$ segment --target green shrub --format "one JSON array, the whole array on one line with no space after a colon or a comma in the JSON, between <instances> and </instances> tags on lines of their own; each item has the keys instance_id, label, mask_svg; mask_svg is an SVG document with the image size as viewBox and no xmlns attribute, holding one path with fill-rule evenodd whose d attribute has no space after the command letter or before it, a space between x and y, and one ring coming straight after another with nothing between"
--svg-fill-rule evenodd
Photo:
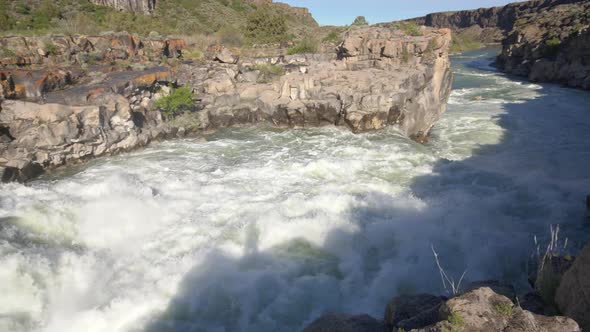
<instances>
[{"instance_id":1,"label":"green shrub","mask_svg":"<svg viewBox=\"0 0 590 332\"><path fill-rule=\"evenodd\" d=\"M11 57L16 56L16 53L10 49L6 47L0 47L0 55L7 57Z\"/></svg>"},{"instance_id":2,"label":"green shrub","mask_svg":"<svg viewBox=\"0 0 590 332\"><path fill-rule=\"evenodd\" d=\"M554 57L558 55L560 44L561 46L561 41L558 37L553 37L553 38L546 40L545 43L547 47L546 51L546 55L550 57Z\"/></svg>"},{"instance_id":3,"label":"green shrub","mask_svg":"<svg viewBox=\"0 0 590 332\"><path fill-rule=\"evenodd\" d=\"M258 79L258 83L266 83L270 82L275 78L280 76L284 74L284 70L282 66L269 64L258 64L251 67L251 69L260 71L260 75Z\"/></svg>"},{"instance_id":4,"label":"green shrub","mask_svg":"<svg viewBox=\"0 0 590 332\"><path fill-rule=\"evenodd\" d=\"M8 30L12 28L14 22L8 13L8 5L6 1L0 1L0 30Z\"/></svg>"},{"instance_id":5,"label":"green shrub","mask_svg":"<svg viewBox=\"0 0 590 332\"><path fill-rule=\"evenodd\" d=\"M19 14L23 15L27 15L30 14L31 10L31 9L27 4L22 2L18 2L15 6L15 11Z\"/></svg>"},{"instance_id":6,"label":"green shrub","mask_svg":"<svg viewBox=\"0 0 590 332\"><path fill-rule=\"evenodd\" d=\"M464 324L462 317L457 313L452 312L448 319L447 318L448 321L451 325L451 329L443 328L443 332L457 332L461 331L461 328Z\"/></svg>"},{"instance_id":7,"label":"green shrub","mask_svg":"<svg viewBox=\"0 0 590 332\"><path fill-rule=\"evenodd\" d=\"M283 41L287 39L287 27L286 20L284 16L274 12L265 6L259 8L248 16L245 31L247 37L251 39L251 41L261 43L275 43Z\"/></svg>"},{"instance_id":8,"label":"green shrub","mask_svg":"<svg viewBox=\"0 0 590 332\"><path fill-rule=\"evenodd\" d=\"M338 44L337 43L341 42L341 37L339 31L334 31L336 30L332 31L322 39L322 42L334 43Z\"/></svg>"},{"instance_id":9,"label":"green shrub","mask_svg":"<svg viewBox=\"0 0 590 332\"><path fill-rule=\"evenodd\" d=\"M191 60L202 60L204 57L204 53L200 50L195 48L191 48L193 49L183 50L182 56L184 59Z\"/></svg>"},{"instance_id":10,"label":"green shrub","mask_svg":"<svg viewBox=\"0 0 590 332\"><path fill-rule=\"evenodd\" d=\"M298 54L317 53L319 47L318 42L311 38L307 37L300 41L299 43L292 47L287 50L287 54L290 55Z\"/></svg>"},{"instance_id":11,"label":"green shrub","mask_svg":"<svg viewBox=\"0 0 590 332\"><path fill-rule=\"evenodd\" d=\"M422 33L419 26L412 22L409 22L402 25L402 30L407 34L411 36L420 36L423 34Z\"/></svg>"},{"instance_id":12,"label":"green shrub","mask_svg":"<svg viewBox=\"0 0 590 332\"><path fill-rule=\"evenodd\" d=\"M561 44L561 40L559 38L555 37L552 38L547 40L545 43L547 46L553 48L553 47L557 47Z\"/></svg>"},{"instance_id":13,"label":"green shrub","mask_svg":"<svg viewBox=\"0 0 590 332\"><path fill-rule=\"evenodd\" d=\"M44 46L45 53L48 55L57 55L59 50L57 46L51 42L46 42Z\"/></svg>"},{"instance_id":14,"label":"green shrub","mask_svg":"<svg viewBox=\"0 0 590 332\"><path fill-rule=\"evenodd\" d=\"M369 24L365 17L363 16L357 16L353 22L352 25L355 26L364 26L369 25Z\"/></svg>"},{"instance_id":15,"label":"green shrub","mask_svg":"<svg viewBox=\"0 0 590 332\"><path fill-rule=\"evenodd\" d=\"M513 309L512 305L502 303L504 304L498 304L494 306L495 310L501 314L508 317L512 316L513 310Z\"/></svg>"},{"instance_id":16,"label":"green shrub","mask_svg":"<svg viewBox=\"0 0 590 332\"><path fill-rule=\"evenodd\" d=\"M192 92L189 88L185 87L173 89L169 95L161 98L156 101L155 106L157 108L168 118L172 118L178 115L186 112L191 110L195 108L194 96Z\"/></svg>"},{"instance_id":17,"label":"green shrub","mask_svg":"<svg viewBox=\"0 0 590 332\"><path fill-rule=\"evenodd\" d=\"M244 43L244 37L242 33L237 29L229 26L225 26L220 29L217 33L217 35L221 43L226 46L241 47Z\"/></svg>"}]
</instances>

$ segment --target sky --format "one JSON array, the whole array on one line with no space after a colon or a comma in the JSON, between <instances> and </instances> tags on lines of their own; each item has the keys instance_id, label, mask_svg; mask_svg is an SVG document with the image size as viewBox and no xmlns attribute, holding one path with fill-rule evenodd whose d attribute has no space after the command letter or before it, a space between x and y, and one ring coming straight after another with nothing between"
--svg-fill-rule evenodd
<instances>
[{"instance_id":1,"label":"sky","mask_svg":"<svg viewBox=\"0 0 590 332\"><path fill-rule=\"evenodd\" d=\"M310 9L315 19L322 25L343 25L352 23L355 17L364 15L371 24L421 16L434 12L468 9L473 9L483 7L501 6L518 0L277 0L274 2L284 2L294 6L305 7Z\"/></svg>"}]
</instances>

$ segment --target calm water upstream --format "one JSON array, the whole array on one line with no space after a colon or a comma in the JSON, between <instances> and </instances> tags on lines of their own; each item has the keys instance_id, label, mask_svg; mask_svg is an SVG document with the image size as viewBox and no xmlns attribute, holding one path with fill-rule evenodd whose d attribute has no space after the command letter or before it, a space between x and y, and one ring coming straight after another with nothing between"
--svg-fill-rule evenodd
<instances>
[{"instance_id":1,"label":"calm water upstream","mask_svg":"<svg viewBox=\"0 0 590 332\"><path fill-rule=\"evenodd\" d=\"M336 127L299 130L253 129L229 129L211 136L205 144L188 139L160 143L134 153L96 160L79 168L28 184L0 184L0 331L101 332L146 331L297 331L325 311L365 312L381 318L386 302L394 295L407 292L444 292L430 248L433 244L449 274L458 277L466 269L466 280L498 279L509 281L526 291L525 262L534 249L533 235L543 242L549 235L549 224L559 224L572 249L589 239L590 227L584 225L584 198L590 191L590 93L518 81L497 73L488 65L496 50L473 52L453 57L455 82L447 113L435 128L430 144L420 145L405 138L393 129L357 135Z\"/></svg>"}]
</instances>

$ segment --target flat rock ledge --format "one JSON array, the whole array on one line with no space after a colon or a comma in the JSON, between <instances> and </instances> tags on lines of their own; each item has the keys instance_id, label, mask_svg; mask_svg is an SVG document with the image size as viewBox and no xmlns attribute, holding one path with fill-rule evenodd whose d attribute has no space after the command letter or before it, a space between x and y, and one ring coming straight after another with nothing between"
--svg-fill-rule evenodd
<instances>
[{"instance_id":1,"label":"flat rock ledge","mask_svg":"<svg viewBox=\"0 0 590 332\"><path fill-rule=\"evenodd\" d=\"M421 28L420 36L408 36L401 31L384 28L352 28L346 35L343 43L331 54L312 54L266 58L242 59L223 49L224 54L212 55L213 62L199 63L187 61L171 67L152 67L111 72L97 69L87 78L70 69L64 69L54 73L39 72L40 68L7 72L3 77L6 87L0 113L0 169L3 181L26 181L50 169L100 156L119 153L147 145L153 140L178 137L229 127L263 123L271 126L293 128L333 125L346 127L356 133L380 129L389 125L396 126L401 133L419 142L425 142L432 127L446 109L452 81L448 51L451 39L450 29ZM170 93L169 85L190 87L195 94L198 106L187 117L190 123L178 121L167 121L154 105L156 100ZM18 86L17 81L25 92L8 94L9 88ZM30 84L38 81L42 76L44 84Z\"/></svg>"}]
</instances>

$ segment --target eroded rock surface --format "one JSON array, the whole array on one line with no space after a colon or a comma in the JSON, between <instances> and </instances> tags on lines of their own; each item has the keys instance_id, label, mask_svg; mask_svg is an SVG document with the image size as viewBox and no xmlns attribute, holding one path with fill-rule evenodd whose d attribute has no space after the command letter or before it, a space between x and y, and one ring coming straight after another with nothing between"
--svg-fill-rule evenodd
<instances>
[{"instance_id":1,"label":"eroded rock surface","mask_svg":"<svg viewBox=\"0 0 590 332\"><path fill-rule=\"evenodd\" d=\"M191 61L172 67L127 68L110 71L103 66L81 75L72 68L48 71L33 69L8 69L0 74L0 87L4 100L0 114L0 167L5 167L6 180L25 180L38 170L52 168L75 161L132 149L146 144L153 139L234 126L262 123L276 127L345 126L356 132L381 129L389 125L397 126L402 133L420 142L425 141L431 128L445 110L452 82L448 50L451 37L448 29L423 29L421 36L408 36L401 31L382 28L351 29L343 42L332 55L314 54L252 59L242 59L223 48L212 57L217 60L204 63ZM145 58L147 49L153 49L158 56L170 51L171 42L151 41L150 45L127 34L115 39L86 39L87 50L75 54L86 54L91 50L120 51L123 59ZM190 87L197 97L197 108L167 124L154 106L155 100L163 95L162 91L170 92L169 85ZM72 47L77 51L83 37L63 38L63 50L55 54L72 57ZM22 54L35 50L26 42ZM114 47L99 46L103 41Z\"/></svg>"},{"instance_id":2,"label":"eroded rock surface","mask_svg":"<svg viewBox=\"0 0 590 332\"><path fill-rule=\"evenodd\" d=\"M497 61L500 68L507 73L525 77L534 82L557 82L574 88L590 89L590 2L586 1L553 7L538 13L520 18L518 23L503 42L502 52Z\"/></svg>"},{"instance_id":3,"label":"eroded rock surface","mask_svg":"<svg viewBox=\"0 0 590 332\"><path fill-rule=\"evenodd\" d=\"M352 29L337 50L337 56L315 55L303 55L245 61L238 65L225 64L202 70L181 70L180 83L193 85L197 91L204 92L203 104L211 125L215 127L225 127L240 123L266 122L283 127L304 127L326 125L346 126L355 132L359 132L380 129L388 125L396 125L406 135L420 141L425 140L431 128L445 110L451 87L452 77L448 55L450 30L426 29L421 37L409 37L402 32L383 28ZM269 81L260 79L261 74L256 65L282 67L286 74Z\"/></svg>"},{"instance_id":4,"label":"eroded rock surface","mask_svg":"<svg viewBox=\"0 0 590 332\"><path fill-rule=\"evenodd\" d=\"M522 309L505 296L498 294L488 287L480 287L447 299L426 294L396 297L388 305L385 314L385 323L366 315L327 314L320 317L308 326L304 331L381 331L384 323L387 331L438 332L567 332L582 332L575 320L560 316L542 316Z\"/></svg>"}]
</instances>

